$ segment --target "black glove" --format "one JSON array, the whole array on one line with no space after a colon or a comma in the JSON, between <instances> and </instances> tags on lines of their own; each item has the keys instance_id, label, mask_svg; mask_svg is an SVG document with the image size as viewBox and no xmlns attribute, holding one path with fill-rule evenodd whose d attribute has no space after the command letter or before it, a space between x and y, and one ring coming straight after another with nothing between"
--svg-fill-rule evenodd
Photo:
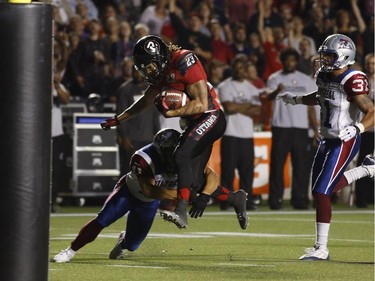
<instances>
[{"instance_id":1,"label":"black glove","mask_svg":"<svg viewBox=\"0 0 375 281\"><path fill-rule=\"evenodd\" d=\"M210 198L210 195L205 194L201 193L192 204L192 206L189 212L189 215L193 218L197 218L202 216L205 209L206 208Z\"/></svg>"},{"instance_id":2,"label":"black glove","mask_svg":"<svg viewBox=\"0 0 375 281\"><path fill-rule=\"evenodd\" d=\"M112 118L106 119L105 121L100 124L103 130L109 130L111 127L119 125L120 122L119 121L117 117L117 115L116 115Z\"/></svg>"}]
</instances>

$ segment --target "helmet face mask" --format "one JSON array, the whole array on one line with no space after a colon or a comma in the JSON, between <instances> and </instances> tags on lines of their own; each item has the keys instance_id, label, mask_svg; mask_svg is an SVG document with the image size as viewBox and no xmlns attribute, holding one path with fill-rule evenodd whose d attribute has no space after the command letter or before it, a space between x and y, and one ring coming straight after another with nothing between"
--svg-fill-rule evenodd
<instances>
[{"instance_id":1,"label":"helmet face mask","mask_svg":"<svg viewBox=\"0 0 375 281\"><path fill-rule=\"evenodd\" d=\"M355 62L356 47L352 40L348 37L344 35L340 34L333 34L335 35L328 36L319 48L318 51L319 55L320 55L321 71L328 72L344 68L345 67L354 64Z\"/></svg>"},{"instance_id":2,"label":"helmet face mask","mask_svg":"<svg viewBox=\"0 0 375 281\"><path fill-rule=\"evenodd\" d=\"M163 78L166 72L166 71L170 57L170 52L168 47L164 41L160 37L152 35L148 35L138 40L134 47L133 52L133 56L135 67L142 75L147 82L151 84L155 84L160 82Z\"/></svg>"},{"instance_id":3,"label":"helmet face mask","mask_svg":"<svg viewBox=\"0 0 375 281\"><path fill-rule=\"evenodd\" d=\"M173 155L176 147L178 143L180 134L179 132L173 129L162 129L154 136L153 145L162 161L165 165L167 171L170 172L175 170L175 163Z\"/></svg>"}]
</instances>

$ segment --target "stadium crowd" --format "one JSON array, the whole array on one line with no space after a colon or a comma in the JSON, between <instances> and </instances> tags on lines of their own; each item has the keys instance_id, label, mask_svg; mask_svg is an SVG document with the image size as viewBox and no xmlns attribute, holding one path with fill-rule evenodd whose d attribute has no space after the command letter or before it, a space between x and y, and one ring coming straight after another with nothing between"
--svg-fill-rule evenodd
<instances>
[{"instance_id":1,"label":"stadium crowd","mask_svg":"<svg viewBox=\"0 0 375 281\"><path fill-rule=\"evenodd\" d=\"M99 93L103 102L116 103L120 86L132 78L133 63L131 57L134 44L142 37L149 34L158 35L166 41L194 51L206 69L209 80L215 88L232 74L231 63L239 55L246 59L246 79L258 89L265 89L258 95L262 106L262 115L258 118L254 118L254 131L271 131L272 113L272 100L263 97L265 91L277 90L278 84L272 89L267 89L270 84L269 78L284 67L280 57L282 50L293 48L299 55L296 69L312 78L316 70L314 63L317 58L317 49L328 35L335 33L345 34L352 39L357 48L355 69L366 72L365 62L374 52L374 2L370 0L352 0L348 1L328 0L260 0L256 1L240 0L118 0L100 1L96 0L53 0L55 12L54 17L54 57L58 59L58 69L61 74L61 82L70 92L72 101L86 102L91 93ZM369 81L374 81L374 75L370 74Z\"/></svg>"}]
</instances>

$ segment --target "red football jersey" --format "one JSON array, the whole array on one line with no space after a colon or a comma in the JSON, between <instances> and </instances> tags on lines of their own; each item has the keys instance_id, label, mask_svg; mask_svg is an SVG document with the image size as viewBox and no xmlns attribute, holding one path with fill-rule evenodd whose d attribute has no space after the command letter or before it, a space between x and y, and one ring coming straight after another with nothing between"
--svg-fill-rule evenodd
<instances>
[{"instance_id":1,"label":"red football jersey","mask_svg":"<svg viewBox=\"0 0 375 281\"><path fill-rule=\"evenodd\" d=\"M150 86L153 88L155 88L161 91L165 88L172 88L177 89L183 91L188 95L186 91L186 87L199 81L202 80L206 81L208 92L208 111L212 111L217 110L220 108L219 104L217 100L217 95L212 85L208 82L206 73L201 63L197 57L194 52L187 50L183 49L172 53L172 57L169 63L166 74L164 78L159 84Z\"/></svg>"}]
</instances>

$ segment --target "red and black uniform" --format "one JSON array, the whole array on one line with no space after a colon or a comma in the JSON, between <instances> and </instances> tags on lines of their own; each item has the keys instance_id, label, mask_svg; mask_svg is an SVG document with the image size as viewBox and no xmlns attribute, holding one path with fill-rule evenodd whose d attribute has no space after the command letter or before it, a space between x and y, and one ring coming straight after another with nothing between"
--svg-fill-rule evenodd
<instances>
[{"instance_id":1,"label":"red and black uniform","mask_svg":"<svg viewBox=\"0 0 375 281\"><path fill-rule=\"evenodd\" d=\"M191 85L201 80L205 81L207 85L208 99L208 108L206 112L190 116L184 117L188 124L181 137L180 142L175 152L175 161L178 168L178 187L179 191L183 188L189 188L193 186L201 186L204 178L203 172L211 153L213 143L223 135L226 127L226 120L217 100L217 95L212 85L208 82L206 73L201 63L194 52L183 49L172 53L165 76L161 82L155 85L151 85L150 87L161 91L165 88L172 88L184 91L188 95L186 90L188 85ZM188 194L179 192L180 199L188 200Z\"/></svg>"}]
</instances>

